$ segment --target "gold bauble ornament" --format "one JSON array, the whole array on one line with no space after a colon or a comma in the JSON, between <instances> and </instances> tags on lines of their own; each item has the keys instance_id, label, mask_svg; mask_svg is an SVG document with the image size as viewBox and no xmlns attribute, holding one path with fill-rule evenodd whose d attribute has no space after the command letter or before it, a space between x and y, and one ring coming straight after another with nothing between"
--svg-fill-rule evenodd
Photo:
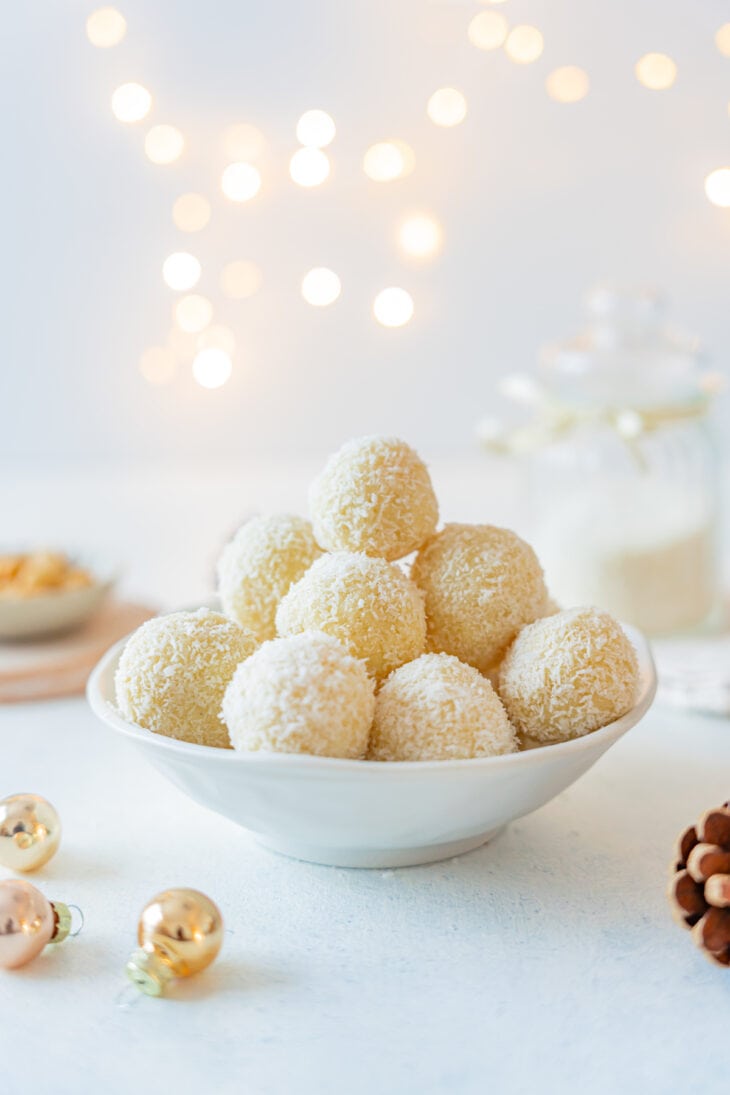
<instances>
[{"instance_id":1,"label":"gold bauble ornament","mask_svg":"<svg viewBox=\"0 0 730 1095\"><path fill-rule=\"evenodd\" d=\"M0 968L15 969L33 960L48 943L59 943L66 939L70 933L72 919L70 909L60 902L51 902L34 886L24 880L6 880L0 882Z\"/></svg>"},{"instance_id":2,"label":"gold bauble ornament","mask_svg":"<svg viewBox=\"0 0 730 1095\"><path fill-rule=\"evenodd\" d=\"M61 829L60 819L55 809L47 800L36 794L23 793L12 795L0 800L0 864L15 871L28 872L35 871L49 861L56 852L60 843Z\"/></svg>"},{"instance_id":3,"label":"gold bauble ornament","mask_svg":"<svg viewBox=\"0 0 730 1095\"><path fill-rule=\"evenodd\" d=\"M219 953L223 940L223 921L220 911L212 900L202 893L191 888L168 889L154 897L143 910L138 925L138 948L131 956L126 967L127 975L134 985L147 995L161 996L172 979L191 976L207 968Z\"/></svg>"}]
</instances>

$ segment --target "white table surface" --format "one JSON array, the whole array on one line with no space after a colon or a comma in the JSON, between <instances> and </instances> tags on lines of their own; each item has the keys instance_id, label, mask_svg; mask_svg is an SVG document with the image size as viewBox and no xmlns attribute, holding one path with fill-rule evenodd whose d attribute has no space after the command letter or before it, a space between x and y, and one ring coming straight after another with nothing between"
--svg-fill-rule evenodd
<instances>
[{"instance_id":1,"label":"white table surface","mask_svg":"<svg viewBox=\"0 0 730 1095\"><path fill-rule=\"evenodd\" d=\"M708 963L671 919L664 893L675 835L704 809L730 796L730 723L656 708L573 788L478 851L434 866L388 871L352 871L307 865L263 852L246 833L188 800L96 722L81 699L0 707L0 795L28 789L47 796L61 812L65 836L57 857L32 879L48 896L84 907L85 931L18 972L0 974L0 1074L3 1090L45 1093L211 1092L276 1093L481 1093L558 1092L727 1093L730 973ZM0 484L0 540L80 543L127 562L125 589L170 606L205 594L218 544L252 509L302 507L309 467L242 470L239 475L167 474L154 470L27 473ZM220 904L230 931L218 963L162 1000L145 999L125 1011L116 1004L140 909L155 892L173 884L204 889ZM508 521L517 515L510 484L482 465L436 466L435 477L447 519Z\"/></svg>"}]
</instances>

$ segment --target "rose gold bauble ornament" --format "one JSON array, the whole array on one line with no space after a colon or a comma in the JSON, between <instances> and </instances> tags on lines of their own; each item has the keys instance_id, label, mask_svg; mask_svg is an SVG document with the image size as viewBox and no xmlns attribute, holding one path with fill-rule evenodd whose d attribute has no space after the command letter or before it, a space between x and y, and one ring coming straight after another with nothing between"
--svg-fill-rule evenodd
<instances>
[{"instance_id":1,"label":"rose gold bauble ornament","mask_svg":"<svg viewBox=\"0 0 730 1095\"><path fill-rule=\"evenodd\" d=\"M67 906L58 902L50 902L36 887L23 880L0 880L0 968L15 969L33 960L48 943L60 943L71 933L71 912Z\"/></svg>"},{"instance_id":2,"label":"rose gold bauble ornament","mask_svg":"<svg viewBox=\"0 0 730 1095\"><path fill-rule=\"evenodd\" d=\"M57 812L51 804L39 795L25 793L12 795L0 800L0 864L13 870L27 872L34 871L49 861L58 849L61 835L61 825Z\"/></svg>"},{"instance_id":3,"label":"rose gold bauble ornament","mask_svg":"<svg viewBox=\"0 0 730 1095\"><path fill-rule=\"evenodd\" d=\"M207 896L193 889L169 889L154 897L143 910L138 925L138 948L131 956L126 967L127 976L145 995L160 996L172 979L192 976L208 967L219 953L223 939L223 921L219 909Z\"/></svg>"}]
</instances>

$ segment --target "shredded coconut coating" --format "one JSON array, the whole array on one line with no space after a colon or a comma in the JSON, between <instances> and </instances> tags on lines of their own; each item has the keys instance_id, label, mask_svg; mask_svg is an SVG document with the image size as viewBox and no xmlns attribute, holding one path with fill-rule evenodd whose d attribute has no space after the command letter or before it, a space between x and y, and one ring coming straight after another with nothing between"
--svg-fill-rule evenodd
<instances>
[{"instance_id":1,"label":"shredded coconut coating","mask_svg":"<svg viewBox=\"0 0 730 1095\"><path fill-rule=\"evenodd\" d=\"M546 612L547 595L541 567L532 548L510 530L486 525L449 524L425 544L414 561L410 576L424 593L428 628L427 650L452 654L483 672L489 671L521 628Z\"/></svg>"},{"instance_id":2,"label":"shredded coconut coating","mask_svg":"<svg viewBox=\"0 0 730 1095\"><path fill-rule=\"evenodd\" d=\"M250 631L259 642L272 638L276 635L275 617L278 604L293 583L297 581L322 552L315 540L311 525L305 518L287 514L255 517L241 527L231 542L226 545L218 561L218 587L224 613Z\"/></svg>"},{"instance_id":3,"label":"shredded coconut coating","mask_svg":"<svg viewBox=\"0 0 730 1095\"><path fill-rule=\"evenodd\" d=\"M489 682L474 668L447 654L425 654L391 674L378 693L369 756L374 761L393 761L445 760L495 756L513 752L517 749L516 737L500 700Z\"/></svg>"},{"instance_id":4,"label":"shredded coconut coating","mask_svg":"<svg viewBox=\"0 0 730 1095\"><path fill-rule=\"evenodd\" d=\"M370 436L350 441L330 457L324 469L310 487L309 506L317 542L329 551L359 552L393 561L417 550L434 531L438 520L438 505L427 468L417 453L402 441L391 437Z\"/></svg>"},{"instance_id":5,"label":"shredded coconut coating","mask_svg":"<svg viewBox=\"0 0 730 1095\"><path fill-rule=\"evenodd\" d=\"M218 717L223 694L237 666L252 654L257 645L253 636L219 613L202 608L194 612L178 612L147 621L133 633L124 647L115 676L116 705L127 720L154 732L176 739L208 746L229 747L228 736Z\"/></svg>"},{"instance_id":6,"label":"shredded coconut coating","mask_svg":"<svg viewBox=\"0 0 730 1095\"><path fill-rule=\"evenodd\" d=\"M606 612L590 607L565 610L539 620L523 629L510 647L500 668L498 690L511 721L518 731L541 744L567 740L585 735L623 716L635 702L639 679L638 663L634 648L619 624Z\"/></svg>"},{"instance_id":7,"label":"shredded coconut coating","mask_svg":"<svg viewBox=\"0 0 730 1095\"><path fill-rule=\"evenodd\" d=\"M354 759L363 757L367 749L374 708L374 686L362 662L349 655L337 641L321 633L311 632L265 642L253 656L239 666L225 692L221 717L228 729L233 747L238 750L301 753Z\"/></svg>"},{"instance_id":8,"label":"shredded coconut coating","mask_svg":"<svg viewBox=\"0 0 730 1095\"><path fill-rule=\"evenodd\" d=\"M423 601L418 589L396 565L358 553L335 553L321 556L290 590L279 606L276 619L279 635L290 635L310 630L321 631L334 637L354 656L364 661L370 674L379 680L384 679L393 669L419 656L424 650L426 628Z\"/></svg>"}]
</instances>

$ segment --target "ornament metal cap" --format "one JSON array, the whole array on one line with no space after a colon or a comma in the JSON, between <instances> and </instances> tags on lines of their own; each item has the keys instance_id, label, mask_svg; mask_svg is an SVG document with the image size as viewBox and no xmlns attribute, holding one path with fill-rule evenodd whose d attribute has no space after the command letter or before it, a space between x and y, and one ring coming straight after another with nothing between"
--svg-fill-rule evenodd
<instances>
[{"instance_id":1,"label":"ornament metal cap","mask_svg":"<svg viewBox=\"0 0 730 1095\"><path fill-rule=\"evenodd\" d=\"M157 954L139 948L132 953L125 967L126 974L130 981L143 993L150 996L161 996L164 992L167 985L173 978L174 974L169 965Z\"/></svg>"},{"instance_id":2,"label":"ornament metal cap","mask_svg":"<svg viewBox=\"0 0 730 1095\"><path fill-rule=\"evenodd\" d=\"M55 944L61 943L71 934L72 920L72 916L71 909L66 904L59 902L50 902L54 914L55 926L54 932L49 942Z\"/></svg>"}]
</instances>

